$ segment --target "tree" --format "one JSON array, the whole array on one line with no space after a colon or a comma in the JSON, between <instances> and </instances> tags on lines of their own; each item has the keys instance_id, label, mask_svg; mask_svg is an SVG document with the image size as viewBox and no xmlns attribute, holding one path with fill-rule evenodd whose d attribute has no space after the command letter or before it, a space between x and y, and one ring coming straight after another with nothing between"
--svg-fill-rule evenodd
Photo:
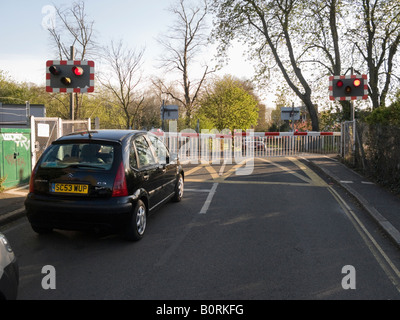
<instances>
[{"instance_id":1,"label":"tree","mask_svg":"<svg viewBox=\"0 0 400 320\"><path fill-rule=\"evenodd\" d=\"M144 49L137 52L136 51L123 46L122 40L117 44L111 41L111 46L104 48L104 58L108 64L110 69L109 73L103 73L99 78L99 80L104 87L111 93L111 101L107 101L117 106L124 112L126 128L134 128L134 122L140 111L144 100L143 96L138 95L137 91L137 87L141 81L141 71L140 69L142 64Z\"/></svg>"},{"instance_id":2,"label":"tree","mask_svg":"<svg viewBox=\"0 0 400 320\"><path fill-rule=\"evenodd\" d=\"M214 0L213 10L217 15L217 21L214 36L221 41L223 52L227 48L232 40L239 37L245 42L250 44L253 49L255 56L259 58L261 62L265 61L266 49L271 54L277 66L286 82L293 91L301 100L307 108L312 121L313 130L319 131L319 121L317 111L312 100L312 89L303 72L299 67L298 63L298 59L301 54L297 52L296 45L293 41L298 35L297 27L296 23L302 15L302 1L290 0L285 1L271 0L267 1L255 0Z\"/></svg>"},{"instance_id":3,"label":"tree","mask_svg":"<svg viewBox=\"0 0 400 320\"><path fill-rule=\"evenodd\" d=\"M183 91L183 95L178 95L172 91L165 81L160 78L152 81L163 93L175 100L180 102L184 109L186 114L186 123L188 126L198 101L200 91L204 84L208 75L215 72L216 68L211 68L206 64L201 67L202 71L199 79L193 80L191 72L196 63L195 59L208 44L206 32L206 18L208 11L207 0L202 0L202 6L186 6L185 0L179 0L178 4L171 7L170 10L177 19L167 34L159 38L160 43L164 49L161 59L161 66L167 73L172 72L177 72L182 79L178 82Z\"/></svg>"},{"instance_id":4,"label":"tree","mask_svg":"<svg viewBox=\"0 0 400 320\"><path fill-rule=\"evenodd\" d=\"M160 109L161 104L162 106L162 99L161 95L157 91L152 88L150 88L145 91L144 97L145 97L142 110L140 114L140 118L138 118L139 121L137 126L139 126L149 130L153 128L161 128Z\"/></svg>"},{"instance_id":5,"label":"tree","mask_svg":"<svg viewBox=\"0 0 400 320\"><path fill-rule=\"evenodd\" d=\"M351 56L351 51L347 42L341 41L344 36L345 31L341 26L347 25L343 18L343 10L347 10L343 6L343 0L327 0L323 1L317 0L310 0L304 8L303 14L305 23L300 25L301 43L304 47L302 58L299 63L302 67L306 64L310 65L313 69L320 67L321 69L320 73L325 79L327 75L342 75L350 70L349 60L346 60L348 69L343 68L344 62L342 56L347 57ZM339 101L342 108L341 116L342 120L351 120L351 103L348 101Z\"/></svg>"},{"instance_id":6,"label":"tree","mask_svg":"<svg viewBox=\"0 0 400 320\"><path fill-rule=\"evenodd\" d=\"M44 91L44 89L32 83L25 83L27 82L20 83L8 76L9 75L0 69L0 101L4 104L23 104L28 101L32 104L43 104L47 99L47 95Z\"/></svg>"},{"instance_id":7,"label":"tree","mask_svg":"<svg viewBox=\"0 0 400 320\"><path fill-rule=\"evenodd\" d=\"M56 21L61 23L47 25L51 37L54 42L56 50L59 60L71 60L71 47L74 47L74 60L85 60L92 54L94 54L94 50L97 46L94 37L94 21L89 19L88 15L86 14L84 1L74 2L69 8L55 7ZM79 119L83 96L82 94L71 94L71 99L74 95L75 103L74 110L73 119ZM63 100L63 98L54 98L56 99Z\"/></svg>"},{"instance_id":8,"label":"tree","mask_svg":"<svg viewBox=\"0 0 400 320\"><path fill-rule=\"evenodd\" d=\"M329 75L341 75L353 68L358 73L367 73L369 77L369 94L374 109L380 106L385 106L387 97L390 90L392 79L395 75L395 60L400 42L400 5L399 1L375 0L334 0L316 1L310 0L308 7L310 14L307 20L312 24L304 26L302 35L307 34L313 36L308 38L308 49L317 48L316 58L308 62L315 62L327 69ZM340 102L344 111L345 120L350 119L350 102Z\"/></svg>"},{"instance_id":9,"label":"tree","mask_svg":"<svg viewBox=\"0 0 400 320\"><path fill-rule=\"evenodd\" d=\"M198 114L201 123L201 127L204 129L204 124L208 125L207 129L217 129L221 131L228 128L232 133L236 129L246 130L257 125L258 115L259 111L257 107L258 103L254 97L245 90L239 81L230 76L225 76L224 78L216 80L212 86L208 89L206 94L202 99Z\"/></svg>"},{"instance_id":10,"label":"tree","mask_svg":"<svg viewBox=\"0 0 400 320\"><path fill-rule=\"evenodd\" d=\"M258 121L256 126L255 129L256 132L264 132L268 131L268 125L266 119L266 107L264 104L260 104L259 102L258 106L259 112L258 117Z\"/></svg>"},{"instance_id":11,"label":"tree","mask_svg":"<svg viewBox=\"0 0 400 320\"><path fill-rule=\"evenodd\" d=\"M400 90L398 90L396 96L396 100L391 103L388 107L384 108L377 108L366 117L366 122L372 125L379 124L385 126L395 126L400 128Z\"/></svg>"},{"instance_id":12,"label":"tree","mask_svg":"<svg viewBox=\"0 0 400 320\"><path fill-rule=\"evenodd\" d=\"M94 39L94 20L88 20L88 17L85 11L85 4L83 0L79 2L73 2L71 7L65 9L60 7L55 7L55 12L57 17L57 21L62 23L52 24L48 25L48 30L51 36L54 41L57 53L60 60L66 60L70 59L70 47L74 46L76 49L75 55L77 60L84 60L96 46Z\"/></svg>"},{"instance_id":13,"label":"tree","mask_svg":"<svg viewBox=\"0 0 400 320\"><path fill-rule=\"evenodd\" d=\"M391 87L392 79L395 75L395 64L400 42L400 2L396 0L359 0L355 1L346 1L348 5L355 6L355 11L353 15L356 22L353 28L348 29L347 35L353 43L356 57L360 57L359 70L368 70L369 76L369 94L372 101L373 109L385 106L388 94ZM399 87L397 82L395 88ZM363 66L369 67L367 69Z\"/></svg>"},{"instance_id":14,"label":"tree","mask_svg":"<svg viewBox=\"0 0 400 320\"><path fill-rule=\"evenodd\" d=\"M269 129L269 131L273 132L282 131L289 131L290 129L289 125L284 121L281 118L281 109L284 107L288 107L290 104L286 97L286 95L284 89L280 89L276 95L276 99L275 103L276 107L271 113L271 125Z\"/></svg>"},{"instance_id":15,"label":"tree","mask_svg":"<svg viewBox=\"0 0 400 320\"><path fill-rule=\"evenodd\" d=\"M248 93L257 101L258 117L257 126L256 124L255 131L260 132L267 131L266 114L266 107L265 105L261 103L259 96L255 93L255 87L253 82L249 80L235 80L238 81L243 88Z\"/></svg>"},{"instance_id":16,"label":"tree","mask_svg":"<svg viewBox=\"0 0 400 320\"><path fill-rule=\"evenodd\" d=\"M398 85L398 50L400 42L400 2L393 0L272 0L266 1L256 0L213 0L213 10L217 16L213 35L221 42L220 48L223 53L234 38L249 44L249 52L260 64L259 79L276 77L277 69L291 89L307 107L312 121L313 130L318 129L318 119L315 104L316 99L326 99L327 93L321 94L321 87L326 92L328 75L348 74L351 69L360 74L366 72L369 76L369 93L373 107L384 106L388 95L393 96L393 89ZM343 119L350 119L350 102L340 102L343 108ZM397 80L393 85L393 78Z\"/></svg>"}]
</instances>

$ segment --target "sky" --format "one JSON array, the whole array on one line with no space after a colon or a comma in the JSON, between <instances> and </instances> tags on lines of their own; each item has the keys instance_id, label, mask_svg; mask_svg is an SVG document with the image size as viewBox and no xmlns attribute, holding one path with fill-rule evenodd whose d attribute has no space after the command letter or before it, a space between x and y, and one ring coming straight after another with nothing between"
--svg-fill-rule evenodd
<instances>
[{"instance_id":1,"label":"sky","mask_svg":"<svg viewBox=\"0 0 400 320\"><path fill-rule=\"evenodd\" d=\"M49 32L44 27L49 20L51 6L62 7L69 7L73 1L61 0L0 0L0 10L1 14L0 25L0 70L6 71L13 80L20 82L32 82L42 86L45 82L45 62L56 58ZM144 63L144 74L149 76L157 73L156 63L162 49L155 39L167 31L173 20L173 16L167 10L176 0L85 0L85 10L90 20L94 20L94 26L97 36L96 40L101 44L109 44L111 40L123 40L124 44L133 49L145 48ZM230 74L239 78L252 78L254 68L244 60L242 47L238 46L230 51L230 63L217 73L221 75Z\"/></svg>"}]
</instances>

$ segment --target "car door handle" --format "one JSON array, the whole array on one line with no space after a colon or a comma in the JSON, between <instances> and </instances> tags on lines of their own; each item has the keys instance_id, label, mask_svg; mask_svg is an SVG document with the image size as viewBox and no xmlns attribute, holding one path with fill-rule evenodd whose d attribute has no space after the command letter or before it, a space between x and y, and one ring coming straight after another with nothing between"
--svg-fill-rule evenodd
<instances>
[{"instance_id":1,"label":"car door handle","mask_svg":"<svg viewBox=\"0 0 400 320\"><path fill-rule=\"evenodd\" d=\"M145 181L148 181L150 177L150 175L144 175L143 178Z\"/></svg>"}]
</instances>

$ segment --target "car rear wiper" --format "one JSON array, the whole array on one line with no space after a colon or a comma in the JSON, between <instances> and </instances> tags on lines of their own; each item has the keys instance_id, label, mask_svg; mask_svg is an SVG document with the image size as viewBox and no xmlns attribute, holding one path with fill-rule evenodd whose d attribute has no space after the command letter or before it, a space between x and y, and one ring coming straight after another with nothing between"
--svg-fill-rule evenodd
<instances>
[{"instance_id":1,"label":"car rear wiper","mask_svg":"<svg viewBox=\"0 0 400 320\"><path fill-rule=\"evenodd\" d=\"M73 165L69 165L68 167L73 168L90 168L97 169L106 170L106 168L94 165L80 164L71 164Z\"/></svg>"}]
</instances>

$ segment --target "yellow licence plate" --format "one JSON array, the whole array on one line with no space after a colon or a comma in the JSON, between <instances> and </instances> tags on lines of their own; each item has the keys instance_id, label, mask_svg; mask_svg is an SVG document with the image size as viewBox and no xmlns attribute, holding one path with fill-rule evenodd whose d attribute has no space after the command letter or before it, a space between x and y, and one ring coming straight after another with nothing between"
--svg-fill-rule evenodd
<instances>
[{"instance_id":1,"label":"yellow licence plate","mask_svg":"<svg viewBox=\"0 0 400 320\"><path fill-rule=\"evenodd\" d=\"M52 185L51 191L55 193L60 193L79 194L88 194L89 189L89 185L72 184L68 184L54 183Z\"/></svg>"}]
</instances>

